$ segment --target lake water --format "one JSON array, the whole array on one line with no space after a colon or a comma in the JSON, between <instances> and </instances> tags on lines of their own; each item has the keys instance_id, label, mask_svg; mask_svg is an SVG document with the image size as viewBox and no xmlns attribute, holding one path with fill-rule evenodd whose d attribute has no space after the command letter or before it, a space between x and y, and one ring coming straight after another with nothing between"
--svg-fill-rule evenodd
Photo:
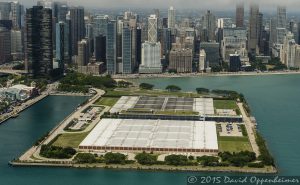
<instances>
[{"instance_id":1,"label":"lake water","mask_svg":"<svg viewBox=\"0 0 300 185\"><path fill-rule=\"evenodd\" d=\"M93 169L47 168L49 167L11 167L7 165L8 161L18 156L28 149L33 143L51 129L73 111L78 104L84 101L85 97L50 96L21 113L19 117L10 120L0 126L0 185L91 185L169 185L186 184L186 176L198 174L203 175L208 174L217 175L220 173L197 173L175 172L162 172L119 170ZM155 84L156 88L164 88L168 85L173 84L180 86L184 90L191 91L198 87L204 87L212 89L226 89L235 90L243 93L246 97L259 124L259 130L266 139L271 152L275 158L280 170L280 175L298 175L300 171L300 149L299 145L300 127L300 75L274 75L272 76L252 76L210 77L142 79L138 81L146 82Z\"/></svg>"}]
</instances>

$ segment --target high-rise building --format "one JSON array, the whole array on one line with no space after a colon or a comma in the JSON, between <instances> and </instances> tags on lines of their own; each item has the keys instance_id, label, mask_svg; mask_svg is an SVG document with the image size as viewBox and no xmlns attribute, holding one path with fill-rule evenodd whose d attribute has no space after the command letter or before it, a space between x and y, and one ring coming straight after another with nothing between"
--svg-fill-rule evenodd
<instances>
[{"instance_id":1,"label":"high-rise building","mask_svg":"<svg viewBox=\"0 0 300 185\"><path fill-rule=\"evenodd\" d=\"M63 73L65 61L65 43L65 30L66 24L62 21L56 24L56 61L58 65L57 66Z\"/></svg>"},{"instance_id":2,"label":"high-rise building","mask_svg":"<svg viewBox=\"0 0 300 185\"><path fill-rule=\"evenodd\" d=\"M117 57L116 48L117 34L116 21L114 20L110 20L107 25L107 29L106 44L106 55L107 73L110 75L116 74L117 70L117 65L116 61Z\"/></svg>"},{"instance_id":3,"label":"high-rise building","mask_svg":"<svg viewBox=\"0 0 300 185\"><path fill-rule=\"evenodd\" d=\"M93 22L94 20L94 36L100 36L98 35L106 36L107 34L107 26L109 19L108 15L96 15L98 16L94 17Z\"/></svg>"},{"instance_id":4,"label":"high-rise building","mask_svg":"<svg viewBox=\"0 0 300 185\"><path fill-rule=\"evenodd\" d=\"M78 41L81 41L85 36L85 32L84 13L84 8L82 7L71 7L70 10L70 28L71 36L72 56L75 55L77 55L78 51Z\"/></svg>"},{"instance_id":5,"label":"high-rise building","mask_svg":"<svg viewBox=\"0 0 300 185\"><path fill-rule=\"evenodd\" d=\"M11 53L14 59L18 60L22 60L23 58L23 40L22 31L18 30L11 30Z\"/></svg>"},{"instance_id":6,"label":"high-rise building","mask_svg":"<svg viewBox=\"0 0 300 185\"><path fill-rule=\"evenodd\" d=\"M230 55L229 66L229 71L232 72L237 72L241 70L241 63L240 56L237 54L232 54Z\"/></svg>"},{"instance_id":7,"label":"high-rise building","mask_svg":"<svg viewBox=\"0 0 300 185\"><path fill-rule=\"evenodd\" d=\"M215 41L216 22L216 18L215 15L212 14L210 10L209 9L202 19L203 21L203 29L202 27L204 34L204 41L210 42L211 41Z\"/></svg>"},{"instance_id":8,"label":"high-rise building","mask_svg":"<svg viewBox=\"0 0 300 185\"><path fill-rule=\"evenodd\" d=\"M11 2L11 8L10 17L12 21L14 29L20 29L21 27L21 21L22 11L22 7L18 1L13 1L15 2Z\"/></svg>"},{"instance_id":9,"label":"high-rise building","mask_svg":"<svg viewBox=\"0 0 300 185\"><path fill-rule=\"evenodd\" d=\"M175 71L179 73L191 73L192 71L193 52L192 49L188 49L183 48L179 49L173 49L170 51L169 60L169 70Z\"/></svg>"},{"instance_id":10,"label":"high-rise building","mask_svg":"<svg viewBox=\"0 0 300 185\"><path fill-rule=\"evenodd\" d=\"M287 18L286 7L284 6L278 6L277 9L277 27L280 28L286 28L287 26Z\"/></svg>"},{"instance_id":11,"label":"high-rise building","mask_svg":"<svg viewBox=\"0 0 300 185\"><path fill-rule=\"evenodd\" d=\"M169 28L163 28L162 32L161 43L161 47L162 53L161 51L162 56L167 56L169 52L171 49L172 44L171 39L171 29Z\"/></svg>"},{"instance_id":12,"label":"high-rise building","mask_svg":"<svg viewBox=\"0 0 300 185\"><path fill-rule=\"evenodd\" d=\"M276 31L277 22L276 18L272 17L270 20L269 27L270 36L269 41L269 47L271 51L273 46L275 43L276 45L277 39L277 29Z\"/></svg>"},{"instance_id":13,"label":"high-rise building","mask_svg":"<svg viewBox=\"0 0 300 185\"><path fill-rule=\"evenodd\" d=\"M220 63L220 45L219 43L211 42L201 42L200 44L200 48L204 50L205 50L206 54L206 58L207 64L208 62L211 66L215 65L219 65ZM207 67L209 67L208 65Z\"/></svg>"},{"instance_id":14,"label":"high-rise building","mask_svg":"<svg viewBox=\"0 0 300 185\"><path fill-rule=\"evenodd\" d=\"M244 4L242 3L238 3L236 7L236 27L244 27Z\"/></svg>"},{"instance_id":15,"label":"high-rise building","mask_svg":"<svg viewBox=\"0 0 300 185\"><path fill-rule=\"evenodd\" d=\"M102 35L101 35L94 37L94 55L96 59L96 61L100 62L104 62L105 64L106 58L106 37Z\"/></svg>"},{"instance_id":16,"label":"high-rise building","mask_svg":"<svg viewBox=\"0 0 300 185\"><path fill-rule=\"evenodd\" d=\"M66 15L68 14L69 8L66 4L61 4L63 5L58 6L57 19L58 23L59 22L61 21L66 22Z\"/></svg>"},{"instance_id":17,"label":"high-rise building","mask_svg":"<svg viewBox=\"0 0 300 185\"><path fill-rule=\"evenodd\" d=\"M53 67L53 55L52 32L52 10L50 9L44 8L40 6L34 6L31 8L27 9L26 14L26 34L27 32L26 39L26 63L27 61L26 67L29 73L36 77L41 76L49 75Z\"/></svg>"},{"instance_id":18,"label":"high-rise building","mask_svg":"<svg viewBox=\"0 0 300 185\"><path fill-rule=\"evenodd\" d=\"M257 49L259 36L259 30L258 26L259 16L259 6L256 4L251 4L250 9L249 28L248 45L248 52L253 53L251 54L255 54L257 53Z\"/></svg>"},{"instance_id":19,"label":"high-rise building","mask_svg":"<svg viewBox=\"0 0 300 185\"><path fill-rule=\"evenodd\" d=\"M0 27L0 64L2 64L10 61L11 59L11 40L10 31L3 27Z\"/></svg>"},{"instance_id":20,"label":"high-rise building","mask_svg":"<svg viewBox=\"0 0 300 185\"><path fill-rule=\"evenodd\" d=\"M172 5L168 10L168 28L174 29L175 27L176 19L175 15L176 11L173 7Z\"/></svg>"},{"instance_id":21,"label":"high-rise building","mask_svg":"<svg viewBox=\"0 0 300 185\"><path fill-rule=\"evenodd\" d=\"M78 42L78 51L77 62L77 66L86 66L89 62L89 44L87 39L82 39L82 40Z\"/></svg>"},{"instance_id":22,"label":"high-rise building","mask_svg":"<svg viewBox=\"0 0 300 185\"><path fill-rule=\"evenodd\" d=\"M297 44L296 43L294 39L294 35L290 32L289 33L288 32L284 38L284 40L281 51L280 52L280 58L281 62L287 66L288 68L296 66L294 65L295 59L295 48Z\"/></svg>"},{"instance_id":23,"label":"high-rise building","mask_svg":"<svg viewBox=\"0 0 300 185\"><path fill-rule=\"evenodd\" d=\"M154 15L150 15L148 19L148 41L151 42L155 43L157 42L158 30L158 26L157 17L153 14Z\"/></svg>"},{"instance_id":24,"label":"high-rise building","mask_svg":"<svg viewBox=\"0 0 300 185\"><path fill-rule=\"evenodd\" d=\"M10 19L11 3L9 2L0 2L0 20L8 20Z\"/></svg>"},{"instance_id":25,"label":"high-rise building","mask_svg":"<svg viewBox=\"0 0 300 185\"><path fill-rule=\"evenodd\" d=\"M295 52L294 67L296 68L300 68L300 45L297 44L295 47Z\"/></svg>"},{"instance_id":26,"label":"high-rise building","mask_svg":"<svg viewBox=\"0 0 300 185\"><path fill-rule=\"evenodd\" d=\"M132 56L132 31L129 27L125 27L123 28L122 39L122 73L125 74L131 74L133 71L134 65L133 67Z\"/></svg>"},{"instance_id":27,"label":"high-rise building","mask_svg":"<svg viewBox=\"0 0 300 185\"><path fill-rule=\"evenodd\" d=\"M205 50L201 49L199 53L199 61L198 68L199 72L202 71L204 71L206 67L206 54Z\"/></svg>"},{"instance_id":28,"label":"high-rise building","mask_svg":"<svg viewBox=\"0 0 300 185\"><path fill-rule=\"evenodd\" d=\"M142 60L141 64L139 68L139 73L161 73L162 71L161 59L160 55L161 49L161 45L159 42L155 43L146 41L146 42L142 44Z\"/></svg>"},{"instance_id":29,"label":"high-rise building","mask_svg":"<svg viewBox=\"0 0 300 185\"><path fill-rule=\"evenodd\" d=\"M276 26L276 42L279 44L283 44L284 40L284 36L286 35L287 31L287 19L286 8L283 6L279 6L277 7Z\"/></svg>"},{"instance_id":30,"label":"high-rise building","mask_svg":"<svg viewBox=\"0 0 300 185\"><path fill-rule=\"evenodd\" d=\"M137 55L136 53L137 65L136 63L137 67L138 67L138 66L141 62L141 55L142 39L142 32L141 28L138 27L136 33L137 31L136 40L136 51Z\"/></svg>"}]
</instances>

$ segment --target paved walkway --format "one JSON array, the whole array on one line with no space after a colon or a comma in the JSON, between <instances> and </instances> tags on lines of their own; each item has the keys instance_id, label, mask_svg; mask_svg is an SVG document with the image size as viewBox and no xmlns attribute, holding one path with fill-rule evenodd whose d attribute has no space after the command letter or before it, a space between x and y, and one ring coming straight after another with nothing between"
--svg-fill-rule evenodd
<instances>
[{"instance_id":1,"label":"paved walkway","mask_svg":"<svg viewBox=\"0 0 300 185\"><path fill-rule=\"evenodd\" d=\"M255 139L255 135L254 133L255 129L256 129L254 124L252 123L250 119L247 115L245 110L243 106L243 103L238 103L238 107L240 108L242 116L243 116L243 118L248 135L250 143L252 147L254 153L255 151L256 155L257 156L261 155L260 154L258 146Z\"/></svg>"}]
</instances>

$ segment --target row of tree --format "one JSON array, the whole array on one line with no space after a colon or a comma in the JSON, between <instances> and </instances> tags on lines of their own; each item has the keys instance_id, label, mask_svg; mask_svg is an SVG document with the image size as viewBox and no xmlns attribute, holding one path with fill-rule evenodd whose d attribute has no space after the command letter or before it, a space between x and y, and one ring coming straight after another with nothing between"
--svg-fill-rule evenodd
<instances>
[{"instance_id":1,"label":"row of tree","mask_svg":"<svg viewBox=\"0 0 300 185\"><path fill-rule=\"evenodd\" d=\"M89 87L102 88L113 88L117 86L117 82L114 80L109 76L101 77L97 76L87 75L75 72L69 72L65 77L60 80L59 90L64 91L69 91L86 92ZM121 85L125 85L124 83Z\"/></svg>"},{"instance_id":2,"label":"row of tree","mask_svg":"<svg viewBox=\"0 0 300 185\"><path fill-rule=\"evenodd\" d=\"M76 150L70 147L62 147L50 145L42 145L41 147L40 154L42 157L58 159L66 159L70 158L74 155L76 154Z\"/></svg>"}]
</instances>

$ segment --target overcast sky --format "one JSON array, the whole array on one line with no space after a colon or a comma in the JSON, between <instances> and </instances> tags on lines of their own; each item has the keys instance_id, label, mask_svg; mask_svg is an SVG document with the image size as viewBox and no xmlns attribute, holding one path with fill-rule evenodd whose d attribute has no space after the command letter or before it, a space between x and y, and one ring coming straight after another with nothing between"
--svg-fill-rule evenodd
<instances>
[{"instance_id":1,"label":"overcast sky","mask_svg":"<svg viewBox=\"0 0 300 185\"><path fill-rule=\"evenodd\" d=\"M84 6L88 8L113 8L126 7L138 8L142 7L147 8L165 8L171 5L178 9L189 8L198 8L202 10L206 9L217 10L227 10L234 9L236 2L244 1L242 0L65 0L70 5L79 5ZM260 4L261 9L268 10L276 9L276 5L286 5L289 11L299 11L300 7L300 0L244 0L245 8L247 11L249 2L256 2ZM31 6L36 4L37 0L18 0L26 6Z\"/></svg>"}]
</instances>

